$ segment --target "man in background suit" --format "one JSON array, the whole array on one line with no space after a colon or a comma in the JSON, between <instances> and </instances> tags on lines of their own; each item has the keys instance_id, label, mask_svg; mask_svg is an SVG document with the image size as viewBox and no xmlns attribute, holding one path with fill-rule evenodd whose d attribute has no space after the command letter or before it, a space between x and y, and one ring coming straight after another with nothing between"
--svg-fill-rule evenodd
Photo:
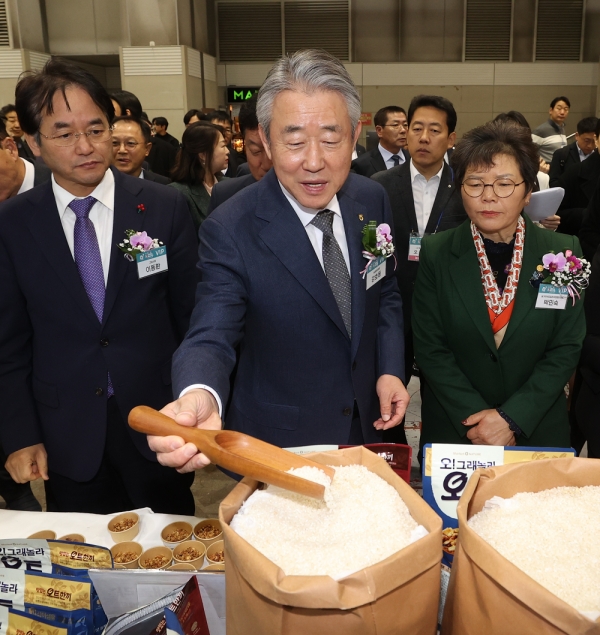
<instances>
[{"instance_id":1,"label":"man in background suit","mask_svg":"<svg viewBox=\"0 0 600 635\"><path fill-rule=\"evenodd\" d=\"M152 119L152 126L155 132L155 136L162 140L167 142L174 147L175 150L178 151L180 147L180 141L166 131L169 125L168 120L164 117L157 117Z\"/></svg>"},{"instance_id":2,"label":"man in background suit","mask_svg":"<svg viewBox=\"0 0 600 635\"><path fill-rule=\"evenodd\" d=\"M52 181L3 203L0 209L0 400L3 406L0 416L0 438L7 457L6 468L17 483L44 478L49 510L106 513L147 506L166 513L194 514L194 502L190 491L191 479L156 464L143 435L134 432L126 425L127 412L140 403L159 408L171 398L170 364L173 353L188 327L196 282L196 239L185 201L177 191L120 173L110 166L112 159L110 122L115 114L108 94L94 76L72 64L52 58L41 71L22 78L16 87L16 104L20 122L36 155L41 156L53 173ZM147 266L125 257L127 230L133 230L142 241L149 236L165 244L166 258L148 260Z\"/></svg>"},{"instance_id":3,"label":"man in background suit","mask_svg":"<svg viewBox=\"0 0 600 635\"><path fill-rule=\"evenodd\" d=\"M273 166L258 132L258 120L256 114L256 94L249 100L243 103L239 115L239 122L241 133L243 137L247 162L241 166L248 166L249 174L230 179L226 179L215 184L212 191L208 214L240 190L261 180Z\"/></svg>"},{"instance_id":4,"label":"man in background suit","mask_svg":"<svg viewBox=\"0 0 600 635\"><path fill-rule=\"evenodd\" d=\"M302 50L276 62L260 90L257 109L261 138L274 166L262 180L217 208L200 227L200 265L202 280L198 288L197 303L186 338L173 360L176 401L162 410L182 425L219 429L230 392L230 375L237 361L237 373L225 422L227 428L242 431L283 447L325 443L358 444L380 440L382 430L400 423L409 399L403 384L403 346L401 301L390 260L382 264L380 279L360 275L366 264L362 251L362 230L368 222L393 224L388 200L381 186L349 172L351 151L360 132L360 97L349 75L340 61L324 51ZM150 437L150 446L158 452L161 463L187 471L204 466L207 459L179 437Z\"/></svg>"},{"instance_id":5,"label":"man in background suit","mask_svg":"<svg viewBox=\"0 0 600 635\"><path fill-rule=\"evenodd\" d=\"M460 189L455 186L452 171L444 159L447 151L455 144L457 115L451 102L443 97L420 95L412 99L408 113L408 128L407 141L411 159L405 164L378 174L371 177L385 188L389 196L394 220L397 265L396 274L403 301L405 332L405 370L407 384L412 374L414 356L411 324L412 296L419 263L418 256L421 237L456 227L467 218L462 202ZM397 440L389 436L400 431L392 430L386 440ZM414 244L409 252L411 238Z\"/></svg>"},{"instance_id":6,"label":"man in background suit","mask_svg":"<svg viewBox=\"0 0 600 635\"><path fill-rule=\"evenodd\" d=\"M115 167L121 172L128 175L166 185L172 180L142 167L152 148L152 138L148 126L142 121L131 116L122 116L114 118L113 125L112 144L114 163Z\"/></svg>"},{"instance_id":7,"label":"man in background suit","mask_svg":"<svg viewBox=\"0 0 600 635\"><path fill-rule=\"evenodd\" d=\"M352 162L352 169L355 173L369 177L378 172L393 168L404 163L410 158L406 148L407 119L405 110L398 106L389 106L381 109L375 114L374 121L379 141L378 147L364 153Z\"/></svg>"},{"instance_id":8,"label":"man in background suit","mask_svg":"<svg viewBox=\"0 0 600 635\"><path fill-rule=\"evenodd\" d=\"M598 134L599 120L595 117L586 117L577 123L576 142L567 145L555 151L552 160L549 173L550 181L550 187L556 187L560 186L559 181L560 177L572 166L579 165L591 156L593 152L597 152L596 146L598 139Z\"/></svg>"}]
</instances>

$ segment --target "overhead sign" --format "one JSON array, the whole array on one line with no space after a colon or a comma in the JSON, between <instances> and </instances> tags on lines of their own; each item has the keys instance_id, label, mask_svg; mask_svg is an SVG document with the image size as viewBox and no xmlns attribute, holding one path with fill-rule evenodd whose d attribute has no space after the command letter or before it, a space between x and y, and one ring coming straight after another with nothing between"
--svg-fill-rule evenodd
<instances>
[{"instance_id":1,"label":"overhead sign","mask_svg":"<svg viewBox=\"0 0 600 635\"><path fill-rule=\"evenodd\" d=\"M227 87L227 97L228 103L238 103L246 101L252 98L254 94L258 93L259 87L241 87L235 86L233 87Z\"/></svg>"},{"instance_id":2,"label":"overhead sign","mask_svg":"<svg viewBox=\"0 0 600 635\"><path fill-rule=\"evenodd\" d=\"M360 120L363 125L366 126L371 126L372 124L372 113L370 112L363 112L362 111Z\"/></svg>"}]
</instances>

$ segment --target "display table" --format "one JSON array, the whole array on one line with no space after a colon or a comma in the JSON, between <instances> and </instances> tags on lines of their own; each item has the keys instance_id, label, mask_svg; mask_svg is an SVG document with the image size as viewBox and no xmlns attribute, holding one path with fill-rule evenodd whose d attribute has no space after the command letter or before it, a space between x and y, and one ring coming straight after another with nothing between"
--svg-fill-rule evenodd
<instances>
[{"instance_id":1,"label":"display table","mask_svg":"<svg viewBox=\"0 0 600 635\"><path fill-rule=\"evenodd\" d=\"M90 575L108 618L113 618L146 605L164 596L185 583L193 572L131 569L90 570ZM114 544L107 527L109 520L119 514L103 515L75 513L29 512L0 510L0 539L21 539L42 530L53 530L58 537L76 532L84 536L86 543L111 548ZM197 574L211 635L225 635L225 576L221 573L198 573ZM194 525L203 519L181 515L155 514L148 508L133 510L140 516L140 533L133 539L145 548L162 545L160 533L165 526L175 521L186 521Z\"/></svg>"}]
</instances>

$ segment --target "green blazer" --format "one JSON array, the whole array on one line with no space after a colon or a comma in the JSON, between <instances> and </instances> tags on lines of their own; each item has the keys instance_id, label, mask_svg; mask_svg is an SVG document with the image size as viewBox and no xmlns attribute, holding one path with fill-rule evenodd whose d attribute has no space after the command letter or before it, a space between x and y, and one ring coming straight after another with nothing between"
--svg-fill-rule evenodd
<instances>
[{"instance_id":1,"label":"green blazer","mask_svg":"<svg viewBox=\"0 0 600 635\"><path fill-rule=\"evenodd\" d=\"M517 445L570 447L565 387L577 364L586 330L582 299L573 305L569 299L566 310L534 309L538 292L528 282L545 253L571 250L580 257L581 249L577 238L538 228L525 215L526 228L522 267L512 316L500 348L496 348L486 306L477 256L468 220L457 228L423 238L419 269L414 290L412 321L416 361L421 371L423 429L420 443L470 443L466 436L468 428L460 424L466 417L484 409L501 407L524 432L517 440Z\"/></svg>"},{"instance_id":2,"label":"green blazer","mask_svg":"<svg viewBox=\"0 0 600 635\"><path fill-rule=\"evenodd\" d=\"M201 224L207 217L210 204L211 196L202 183L192 185L188 183L173 182L168 185L178 190L184 195L197 233ZM228 177L217 175L218 182Z\"/></svg>"}]
</instances>

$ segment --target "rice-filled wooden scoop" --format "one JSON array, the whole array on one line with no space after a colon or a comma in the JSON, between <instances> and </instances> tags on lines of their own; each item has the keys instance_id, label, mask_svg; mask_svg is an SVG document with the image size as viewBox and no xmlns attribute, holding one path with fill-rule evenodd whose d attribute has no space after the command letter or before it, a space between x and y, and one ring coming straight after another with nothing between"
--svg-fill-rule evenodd
<instances>
[{"instance_id":1,"label":"rice-filled wooden scoop","mask_svg":"<svg viewBox=\"0 0 600 635\"><path fill-rule=\"evenodd\" d=\"M288 473L289 469L309 466L322 470L332 479L335 473L334 469L242 433L229 430L206 430L179 425L171 418L147 406L138 406L130 412L128 419L131 428L142 433L157 436L177 436L192 443L214 463L232 472L300 494L319 499L324 499L325 486Z\"/></svg>"}]
</instances>

